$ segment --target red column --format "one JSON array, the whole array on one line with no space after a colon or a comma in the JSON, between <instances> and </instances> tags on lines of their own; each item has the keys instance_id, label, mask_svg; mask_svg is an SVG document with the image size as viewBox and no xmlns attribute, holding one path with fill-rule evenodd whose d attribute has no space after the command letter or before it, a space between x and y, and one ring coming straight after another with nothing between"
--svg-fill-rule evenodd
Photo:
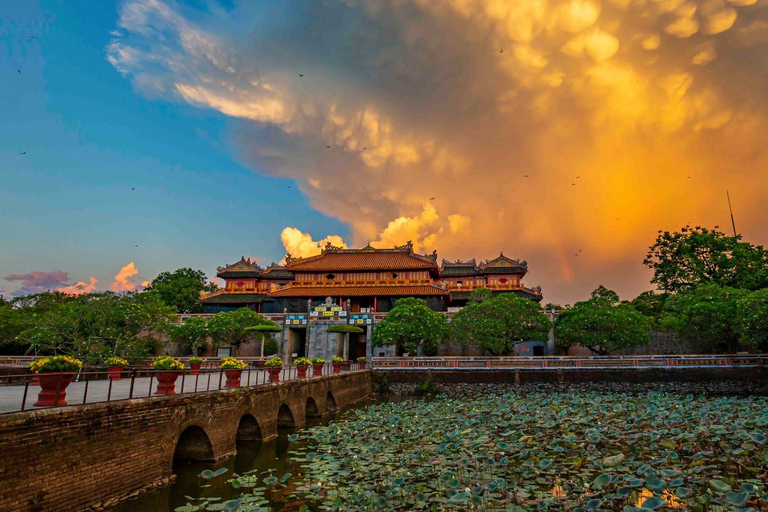
<instances>
[{"instance_id":1,"label":"red column","mask_svg":"<svg viewBox=\"0 0 768 512\"><path fill-rule=\"evenodd\" d=\"M377 298L375 295L374 300L374 307L373 311L374 313L377 312Z\"/></svg>"}]
</instances>

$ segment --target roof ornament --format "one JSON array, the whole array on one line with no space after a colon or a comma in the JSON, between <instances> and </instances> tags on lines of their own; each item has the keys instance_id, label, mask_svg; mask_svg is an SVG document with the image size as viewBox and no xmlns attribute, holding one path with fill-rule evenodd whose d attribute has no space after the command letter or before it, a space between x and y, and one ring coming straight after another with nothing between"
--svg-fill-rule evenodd
<instances>
[{"instance_id":1,"label":"roof ornament","mask_svg":"<svg viewBox=\"0 0 768 512\"><path fill-rule=\"evenodd\" d=\"M434 249L432 254L428 256L432 263L435 264L436 264L437 260L437 251L435 250Z\"/></svg>"},{"instance_id":2,"label":"roof ornament","mask_svg":"<svg viewBox=\"0 0 768 512\"><path fill-rule=\"evenodd\" d=\"M412 241L408 240L405 245L399 246L395 246L395 250L399 250L412 252L414 246Z\"/></svg>"},{"instance_id":3,"label":"roof ornament","mask_svg":"<svg viewBox=\"0 0 768 512\"><path fill-rule=\"evenodd\" d=\"M286 266L290 265L295 262L300 260L302 258L296 258L292 257L291 253L286 253L285 258Z\"/></svg>"},{"instance_id":4,"label":"roof ornament","mask_svg":"<svg viewBox=\"0 0 768 512\"><path fill-rule=\"evenodd\" d=\"M376 249L375 248L371 246L370 241L369 241L367 245L360 250L372 251Z\"/></svg>"},{"instance_id":5,"label":"roof ornament","mask_svg":"<svg viewBox=\"0 0 768 512\"><path fill-rule=\"evenodd\" d=\"M335 251L339 251L343 249L343 248L338 246L334 246L330 241L328 241L325 246L322 250L321 252Z\"/></svg>"}]
</instances>

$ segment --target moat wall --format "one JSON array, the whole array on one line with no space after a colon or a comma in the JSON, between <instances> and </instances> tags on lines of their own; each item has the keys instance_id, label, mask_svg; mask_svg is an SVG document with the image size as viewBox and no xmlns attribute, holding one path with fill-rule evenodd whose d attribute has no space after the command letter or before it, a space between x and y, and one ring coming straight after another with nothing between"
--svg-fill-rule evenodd
<instances>
[{"instance_id":1,"label":"moat wall","mask_svg":"<svg viewBox=\"0 0 768 512\"><path fill-rule=\"evenodd\" d=\"M358 371L318 378L235 390L139 399L23 412L0 416L0 511L76 511L113 504L137 490L167 483L172 474L174 455L201 460L217 460L235 454L237 438L266 440L276 437L279 426L302 428L309 414L321 414L348 406L372 393L371 371Z\"/></svg>"}]
</instances>

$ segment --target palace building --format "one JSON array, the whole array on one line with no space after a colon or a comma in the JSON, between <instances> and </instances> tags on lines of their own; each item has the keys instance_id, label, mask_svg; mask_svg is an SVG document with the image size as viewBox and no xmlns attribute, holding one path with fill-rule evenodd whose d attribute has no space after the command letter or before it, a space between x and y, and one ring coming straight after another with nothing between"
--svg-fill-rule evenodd
<instances>
[{"instance_id":1,"label":"palace building","mask_svg":"<svg viewBox=\"0 0 768 512\"><path fill-rule=\"evenodd\" d=\"M341 307L348 313L364 313L389 312L400 297L416 297L424 300L435 311L450 311L465 305L472 291L478 288L488 288L495 294L509 292L537 301L542 299L541 289L524 287L522 280L527 272L527 262L508 258L502 254L497 258L478 263L474 260L437 263L437 253L420 255L413 252L413 244L409 243L390 249L375 249L370 246L359 249L344 249L327 244L320 254L306 258L296 258L286 255L285 266L273 264L264 269L245 257L233 264L218 268L217 276L225 281L224 289L200 298L207 314L247 307L261 313L305 313L310 309L322 304L333 304Z\"/></svg>"}]
</instances>

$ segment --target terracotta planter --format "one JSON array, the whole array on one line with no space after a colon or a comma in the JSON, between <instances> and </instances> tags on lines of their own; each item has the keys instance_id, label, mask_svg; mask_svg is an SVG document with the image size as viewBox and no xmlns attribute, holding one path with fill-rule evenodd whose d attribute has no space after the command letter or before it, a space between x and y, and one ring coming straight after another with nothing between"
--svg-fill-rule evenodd
<instances>
[{"instance_id":1,"label":"terracotta planter","mask_svg":"<svg viewBox=\"0 0 768 512\"><path fill-rule=\"evenodd\" d=\"M226 381L225 388L239 388L240 386L241 375L243 370L241 369L225 369L224 372L226 376Z\"/></svg>"},{"instance_id":2,"label":"terracotta planter","mask_svg":"<svg viewBox=\"0 0 768 512\"><path fill-rule=\"evenodd\" d=\"M332 363L333 368L333 372L334 374L338 374L341 373L341 368L343 363L337 362L339 363Z\"/></svg>"},{"instance_id":3,"label":"terracotta planter","mask_svg":"<svg viewBox=\"0 0 768 512\"><path fill-rule=\"evenodd\" d=\"M269 374L269 381L273 383L277 383L280 382L280 375L282 368L283 367L266 367Z\"/></svg>"},{"instance_id":4,"label":"terracotta planter","mask_svg":"<svg viewBox=\"0 0 768 512\"><path fill-rule=\"evenodd\" d=\"M120 366L111 366L109 367L108 368L108 379L113 381L117 380L121 380L121 373L124 367Z\"/></svg>"},{"instance_id":5,"label":"terracotta planter","mask_svg":"<svg viewBox=\"0 0 768 512\"><path fill-rule=\"evenodd\" d=\"M47 372L39 373L39 382L42 389L38 395L38 399L33 406L43 407L48 406L62 406L67 405L66 398L66 387L70 384L76 373L72 372L61 373Z\"/></svg>"},{"instance_id":6,"label":"terracotta planter","mask_svg":"<svg viewBox=\"0 0 768 512\"><path fill-rule=\"evenodd\" d=\"M347 361L341 363L344 370L346 372L350 371L350 370L352 363L353 362Z\"/></svg>"},{"instance_id":7,"label":"terracotta planter","mask_svg":"<svg viewBox=\"0 0 768 512\"><path fill-rule=\"evenodd\" d=\"M296 365L298 379L306 379L307 377L307 373L309 365Z\"/></svg>"},{"instance_id":8,"label":"terracotta planter","mask_svg":"<svg viewBox=\"0 0 768 512\"><path fill-rule=\"evenodd\" d=\"M367 361L360 361L362 362L358 362L359 368L359 370L365 370L366 368Z\"/></svg>"},{"instance_id":9,"label":"terracotta planter","mask_svg":"<svg viewBox=\"0 0 768 512\"><path fill-rule=\"evenodd\" d=\"M324 364L314 364L312 365L313 369L313 375L314 377L318 377L322 376L323 368Z\"/></svg>"},{"instance_id":10,"label":"terracotta planter","mask_svg":"<svg viewBox=\"0 0 768 512\"><path fill-rule=\"evenodd\" d=\"M157 371L155 374L157 381L156 395L172 395L176 394L175 389L175 382L179 375L179 371Z\"/></svg>"},{"instance_id":11,"label":"terracotta planter","mask_svg":"<svg viewBox=\"0 0 768 512\"><path fill-rule=\"evenodd\" d=\"M39 375L38 373L35 373L32 380L31 379L30 385L37 386L41 385L40 384Z\"/></svg>"},{"instance_id":12,"label":"terracotta planter","mask_svg":"<svg viewBox=\"0 0 768 512\"><path fill-rule=\"evenodd\" d=\"M190 375L199 375L199 371L202 365L202 363L190 363L190 369L191 367Z\"/></svg>"}]
</instances>

